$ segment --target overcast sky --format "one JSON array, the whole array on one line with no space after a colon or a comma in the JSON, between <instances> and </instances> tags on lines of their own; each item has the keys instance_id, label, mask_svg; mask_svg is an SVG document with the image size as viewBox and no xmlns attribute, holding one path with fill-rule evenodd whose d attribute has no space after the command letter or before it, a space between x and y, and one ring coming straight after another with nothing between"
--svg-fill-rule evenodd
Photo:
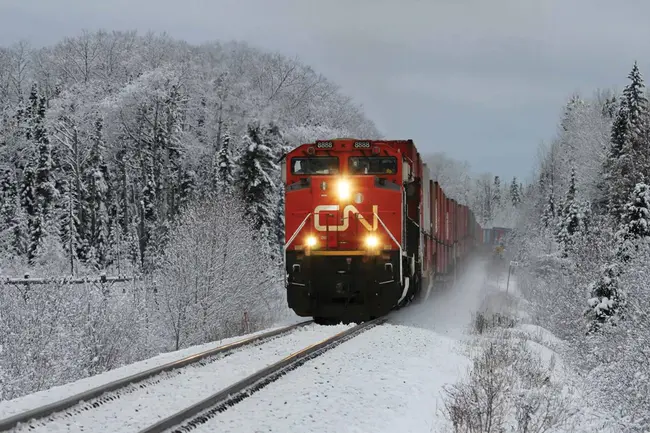
<instances>
[{"instance_id":1,"label":"overcast sky","mask_svg":"<svg viewBox=\"0 0 650 433\"><path fill-rule=\"evenodd\" d=\"M20 39L29 39L34 45L53 44L65 36L75 36L83 29L162 31L190 42L237 39L299 58L337 83L360 103L386 136L393 138L413 138L424 152L441 151L452 157L469 162L475 171L489 171L507 178L529 176L539 142L552 138L564 103L574 90L590 94L597 88L623 87L634 60L638 60L642 74L650 72L650 2L646 0L391 0L0 0L0 44L8 45Z\"/></svg>"}]
</instances>

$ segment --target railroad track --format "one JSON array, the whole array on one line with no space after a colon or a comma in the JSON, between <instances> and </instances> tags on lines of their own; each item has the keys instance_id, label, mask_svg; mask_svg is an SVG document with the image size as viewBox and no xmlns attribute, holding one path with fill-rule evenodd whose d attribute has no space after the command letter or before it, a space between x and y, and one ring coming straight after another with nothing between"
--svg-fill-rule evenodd
<instances>
[{"instance_id":1,"label":"railroad track","mask_svg":"<svg viewBox=\"0 0 650 433\"><path fill-rule=\"evenodd\" d=\"M187 432L204 423L303 364L363 332L384 322L387 318L380 318L354 326L323 339L319 338L317 343L305 346L303 341L289 356L284 356L286 352L277 351L283 358L269 366L266 357L262 367L235 383L229 382L218 391L204 394L209 397L178 411L178 404L165 406L165 396L142 390L142 383L174 370L212 357L231 354L239 349L266 342L271 339L291 338L293 330L313 323L307 321L223 346L119 380L60 401L0 421L0 432L12 429L16 432L60 431L103 431L141 433L153 433L166 431ZM133 417L118 409L94 418L89 422L74 419L75 416L92 415L103 404L128 398L115 393L130 387L134 393L145 392L147 397L155 402L154 413L148 413L146 408L138 407L138 398L123 402L128 404ZM326 333L328 326L314 326L314 334ZM212 382L219 378L212 375L198 379L207 382ZM195 397L193 389L188 385L184 392ZM182 401L183 397L178 394L173 401Z\"/></svg>"},{"instance_id":2,"label":"railroad track","mask_svg":"<svg viewBox=\"0 0 650 433\"><path fill-rule=\"evenodd\" d=\"M215 393L201 401L182 410L138 432L139 433L161 433L165 432L182 433L187 432L208 421L218 414L224 411L288 373L314 358L361 333L384 322L387 318L379 318L371 321L362 323L325 339L318 343L307 347L294 353L278 362L263 369L230 386Z\"/></svg>"},{"instance_id":3,"label":"railroad track","mask_svg":"<svg viewBox=\"0 0 650 433\"><path fill-rule=\"evenodd\" d=\"M9 431L34 431L52 422L73 417L98 408L106 404L123 398L125 394L132 393L165 381L184 368L193 364L206 365L220 360L232 355L240 350L265 344L291 334L298 329L313 324L313 320L307 320L218 347L123 378L74 395L70 397L0 420L0 432Z\"/></svg>"}]
</instances>

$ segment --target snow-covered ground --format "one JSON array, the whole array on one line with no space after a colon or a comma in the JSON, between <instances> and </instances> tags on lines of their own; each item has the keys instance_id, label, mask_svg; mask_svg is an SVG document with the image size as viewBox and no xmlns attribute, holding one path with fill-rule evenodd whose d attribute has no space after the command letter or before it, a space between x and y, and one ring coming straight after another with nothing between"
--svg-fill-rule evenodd
<instances>
[{"instance_id":1,"label":"snow-covered ground","mask_svg":"<svg viewBox=\"0 0 650 433\"><path fill-rule=\"evenodd\" d=\"M293 352L349 328L350 324L331 327L308 325L255 347L244 347L227 356L206 364L200 363L157 376L144 382L149 385L141 389L139 384L119 392L120 398L105 403L96 408L79 413L75 411L74 422L68 417L62 417L56 420L42 425L27 427L30 432L46 431L69 432L91 431L100 426L110 425L112 432L132 432L145 427L171 414L188 406L268 365L278 361ZM40 393L40 400L30 396L3 403L2 408L3 417L21 410L33 408L36 401L40 404L68 396L71 390L79 391L90 386L87 379L84 385L61 387ZM96 376L93 385L104 383L116 378L156 365L194 353L205 350L209 344L157 357L154 362L143 362L121 369Z\"/></svg>"},{"instance_id":2,"label":"snow-covered ground","mask_svg":"<svg viewBox=\"0 0 650 433\"><path fill-rule=\"evenodd\" d=\"M390 314L388 323L365 332L310 361L201 425L196 431L335 432L449 432L450 426L442 411L444 388L465 378L471 365L469 343L482 339L468 334L475 312L483 310L507 312L526 320L526 305L518 292L516 275L511 276L506 292L507 272L487 275L486 260L478 259L469 264L455 286L434 291L426 300ZM87 431L110 425L113 432L134 431L237 381L298 349L350 327L340 325L335 327L313 326L250 350L243 350L211 365L190 369L178 375L171 375L152 392L151 388L137 390L76 418L74 427L68 420L48 424L44 431ZM599 430L599 414L580 406L584 397L580 390L580 379L565 367L560 355L564 343L542 327L522 323L508 331L525 338L528 348L540 355L545 365L555 358L551 379L566 385L566 394L574 396L574 426L563 431L580 431ZM239 337L163 355L71 384L0 404L0 416L4 417L151 367L239 339Z\"/></svg>"},{"instance_id":3,"label":"snow-covered ground","mask_svg":"<svg viewBox=\"0 0 650 433\"><path fill-rule=\"evenodd\" d=\"M505 262L500 272L486 276L481 304L477 310L486 313L498 313L515 317L519 320L515 327L502 329L509 335L524 339L527 350L534 356L538 357L543 367L549 368L551 381L560 385L562 389L560 396L566 403L564 408L566 419L565 423L549 431L561 433L615 433L621 431L612 425L612 420L590 397L590 391L581 377L581 373L574 370L562 359L569 355L568 344L543 327L530 323L529 304L522 295L517 284L517 269L512 267L512 273L508 279L508 266ZM475 337L475 341L493 337L489 335L485 337Z\"/></svg>"},{"instance_id":4,"label":"snow-covered ground","mask_svg":"<svg viewBox=\"0 0 650 433\"><path fill-rule=\"evenodd\" d=\"M389 323L369 330L289 373L196 429L197 433L218 431L226 432L427 432L444 421L436 411L442 387L451 382L468 367L468 359L457 352L457 341L427 330Z\"/></svg>"},{"instance_id":5,"label":"snow-covered ground","mask_svg":"<svg viewBox=\"0 0 650 433\"><path fill-rule=\"evenodd\" d=\"M242 336L238 336L200 345L193 346L185 349L160 354L154 357L73 382L7 401L0 401L0 419L7 418L18 413L33 409L97 387L155 367L179 360L190 356L253 336L261 334L281 327L276 327Z\"/></svg>"},{"instance_id":6,"label":"snow-covered ground","mask_svg":"<svg viewBox=\"0 0 650 433\"><path fill-rule=\"evenodd\" d=\"M448 425L441 411L443 387L455 382L464 375L471 363L460 340L480 302L486 278L484 260L477 260L469 265L455 287L432 293L426 301L390 314L388 323L370 330L312 360L202 425L195 431L256 432L418 432L442 431Z\"/></svg>"}]
</instances>

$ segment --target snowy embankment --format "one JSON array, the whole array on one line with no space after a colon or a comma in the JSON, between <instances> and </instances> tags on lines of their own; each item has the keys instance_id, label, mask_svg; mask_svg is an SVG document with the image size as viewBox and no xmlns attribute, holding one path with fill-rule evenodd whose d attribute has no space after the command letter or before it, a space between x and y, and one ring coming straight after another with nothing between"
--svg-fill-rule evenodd
<instances>
[{"instance_id":1,"label":"snowy embankment","mask_svg":"<svg viewBox=\"0 0 650 433\"><path fill-rule=\"evenodd\" d=\"M501 415L505 423L517 423L516 401L548 406L552 420L564 421L561 432L600 431L596 415L585 410L579 381L561 362L563 342L541 327L527 324L526 303L518 293L515 276L511 277L507 293L504 272L488 273L485 260L477 260L470 264L455 286L433 292L426 301L392 313L387 324L371 329L312 360L199 426L198 431L270 431L333 432L337 431L410 432L437 432L452 431L448 409L454 400L448 392L459 391L476 377L476 361L485 355L489 342L495 342L491 359L504 361L507 366L491 365L509 373L495 376L505 384L500 401L502 407L514 409ZM179 406L189 405L208 389L222 388L298 349L311 342L299 338L291 345L280 340L223 359L201 380L184 380L182 375L160 390L151 401L177 401ZM238 337L163 355L87 379L0 404L0 417L31 408L106 382L241 338ZM125 431L135 426L124 415L140 416L145 408L130 397L119 405L119 411L111 409L103 415L93 410L89 411L86 427L123 425ZM495 316L518 319L512 322L505 320L497 327L487 319ZM348 327L325 327L329 336ZM519 373L530 374L528 381L517 380ZM476 311L486 322L479 326Z\"/></svg>"},{"instance_id":2,"label":"snowy embankment","mask_svg":"<svg viewBox=\"0 0 650 433\"><path fill-rule=\"evenodd\" d=\"M468 351L473 361L473 366L468 375L448 390L445 408L449 417L463 425L458 431L485 431L488 422L492 429L504 428L508 431L543 431L563 433L601 432L614 433L616 429L608 428L609 421L600 411L595 410L584 382L563 358L571 355L567 344L542 326L531 324L530 307L517 287L517 277L514 273L508 278L507 263L487 273L480 305L471 326L472 339L468 341Z\"/></svg>"},{"instance_id":3,"label":"snowy embankment","mask_svg":"<svg viewBox=\"0 0 650 433\"><path fill-rule=\"evenodd\" d=\"M265 427L275 431L286 431L299 426L301 431L335 431L345 424L361 431L427 431L445 421L435 408L441 404L441 389L446 384L453 383L469 366L469 359L463 354L457 338L471 317L484 278L481 263L473 264L455 288L433 293L426 302L408 307L390 315L388 324L372 329L324 354L266 387L234 407L214 418L208 425L219 425L220 429L246 431ZM180 394L195 395L209 383L215 388L223 387L299 348L298 342L294 345L265 344L251 351L227 357L214 365L219 367L196 383L175 378L169 386L156 387L156 391L167 392L183 405L192 403L187 399L178 398ZM137 372L240 339L242 336L162 355L92 377L6 402L0 402L0 417L4 417L48 403ZM120 425L133 427L128 414L142 414L144 407L128 394L117 410L112 401L86 414L82 424L86 427L111 425L113 429ZM325 327L329 336L346 328L341 326ZM301 341L305 346L316 341L315 337L310 341ZM166 396L155 394L156 399L166 400ZM268 356L273 350L277 350L276 357ZM125 418L116 424L117 417ZM57 423L66 431L64 423Z\"/></svg>"},{"instance_id":4,"label":"snowy embankment","mask_svg":"<svg viewBox=\"0 0 650 433\"><path fill-rule=\"evenodd\" d=\"M352 325L341 325L333 327L324 327L311 324L252 347L243 346L224 358L217 356L215 361L209 363L201 362L176 371L181 373L164 373L151 379L157 381L164 378L156 387L156 393L160 390L160 398L167 394L178 400L184 391L197 392L198 388L191 391L190 381L199 378L197 386L213 385L218 389L238 380L269 364L276 362L292 352L348 329ZM94 376L8 401L0 401L0 419L47 404L143 371L188 357L215 348L280 328L271 328L266 330L196 346L181 350L167 353ZM121 416L127 416L129 412L128 403L125 408L123 403L127 400L134 402L141 397L137 404L133 404L132 410L142 410L141 403L146 399L156 395L140 396L140 394L154 394L153 384L139 391L131 392L128 397L122 396L118 401L106 403L99 408L88 412L94 415L106 408ZM114 407L116 403L120 410L115 412ZM156 399L156 405L160 405L160 399ZM180 399L180 405L188 403ZM209 380L205 380L206 373ZM107 414L111 418L115 415Z\"/></svg>"}]
</instances>

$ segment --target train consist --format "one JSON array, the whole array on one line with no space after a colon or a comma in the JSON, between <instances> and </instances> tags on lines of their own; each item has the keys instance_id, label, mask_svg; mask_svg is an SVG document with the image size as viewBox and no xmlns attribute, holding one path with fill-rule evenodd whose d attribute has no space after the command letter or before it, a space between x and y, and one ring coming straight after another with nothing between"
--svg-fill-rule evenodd
<instances>
[{"instance_id":1,"label":"train consist","mask_svg":"<svg viewBox=\"0 0 650 433\"><path fill-rule=\"evenodd\" d=\"M494 227L490 228L483 228L483 241L484 245L491 246L499 245L505 241L512 230L511 228L501 227Z\"/></svg>"},{"instance_id":2,"label":"train consist","mask_svg":"<svg viewBox=\"0 0 650 433\"><path fill-rule=\"evenodd\" d=\"M483 231L469 208L447 197L437 182L432 181L429 170L412 140L362 140L347 138L319 141L301 145L288 153L282 161L282 177L285 184L285 252L287 303L298 316L312 317L319 323L367 320L387 314L390 310L404 306L421 293L430 290L436 280L443 280L483 242Z\"/></svg>"}]
</instances>

